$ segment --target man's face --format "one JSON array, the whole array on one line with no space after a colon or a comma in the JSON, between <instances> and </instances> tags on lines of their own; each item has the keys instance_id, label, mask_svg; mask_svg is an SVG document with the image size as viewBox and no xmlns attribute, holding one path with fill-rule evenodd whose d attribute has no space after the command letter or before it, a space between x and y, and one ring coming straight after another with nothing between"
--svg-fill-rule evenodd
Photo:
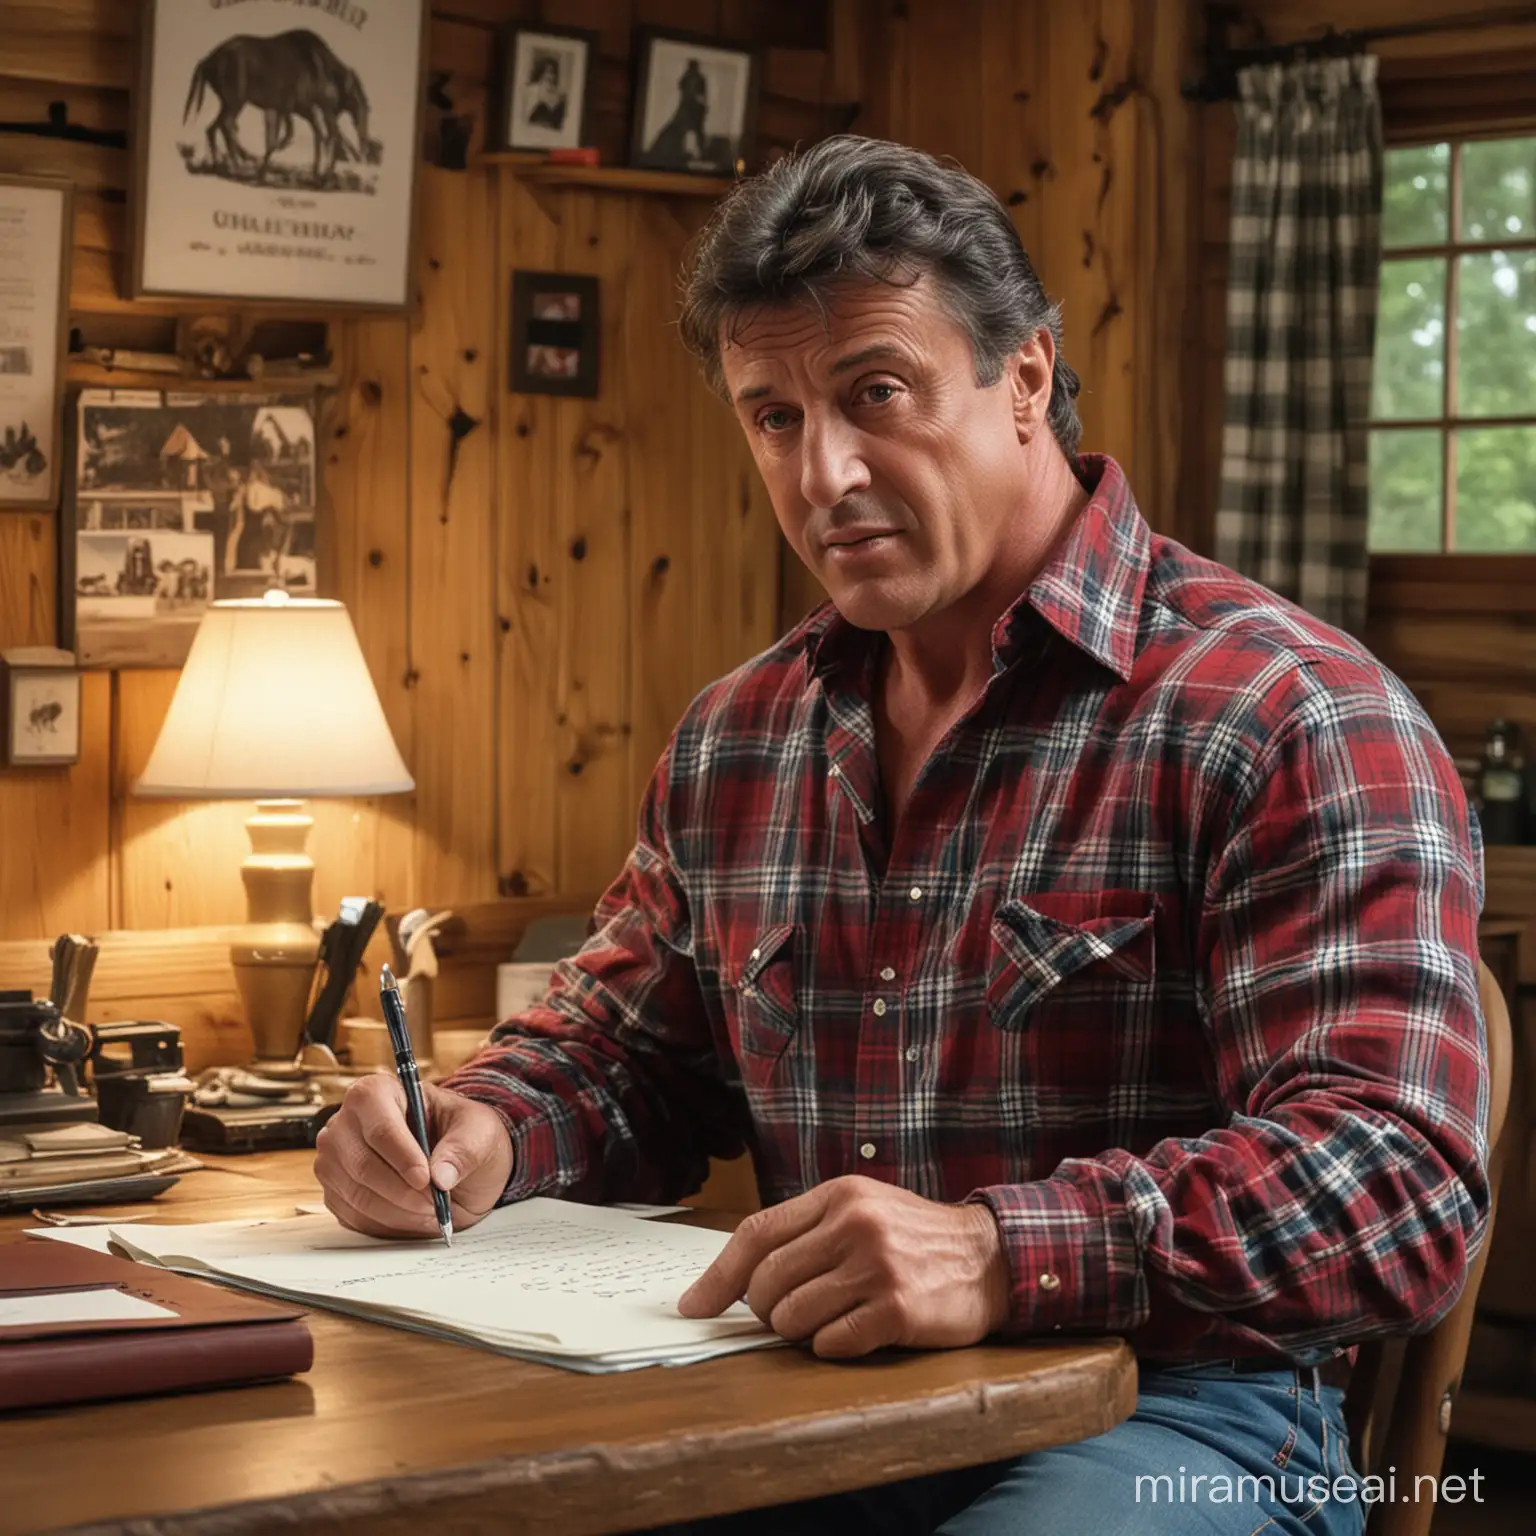
<instances>
[{"instance_id":1,"label":"man's face","mask_svg":"<svg viewBox=\"0 0 1536 1536\"><path fill-rule=\"evenodd\" d=\"M1043 402L1027 399L1028 384L1011 364L996 385L979 388L970 339L943 306L929 277L906 287L874 282L851 284L834 299L826 316L802 303L779 306L747 315L723 349L722 365L731 400L754 453L785 536L848 620L867 629L903 630L950 606L978 585L994 564L1016 520L1029 477L1020 421L1037 421Z\"/></svg>"}]
</instances>

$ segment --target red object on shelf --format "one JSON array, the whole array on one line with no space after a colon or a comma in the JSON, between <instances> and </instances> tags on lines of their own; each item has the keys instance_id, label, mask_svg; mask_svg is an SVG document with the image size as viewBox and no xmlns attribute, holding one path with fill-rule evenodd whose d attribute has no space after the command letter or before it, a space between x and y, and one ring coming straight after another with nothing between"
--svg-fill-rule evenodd
<instances>
[{"instance_id":1,"label":"red object on shelf","mask_svg":"<svg viewBox=\"0 0 1536 1536\"><path fill-rule=\"evenodd\" d=\"M554 148L548 152L548 162L553 165L577 165L595 167L600 163L599 150L593 146Z\"/></svg>"}]
</instances>

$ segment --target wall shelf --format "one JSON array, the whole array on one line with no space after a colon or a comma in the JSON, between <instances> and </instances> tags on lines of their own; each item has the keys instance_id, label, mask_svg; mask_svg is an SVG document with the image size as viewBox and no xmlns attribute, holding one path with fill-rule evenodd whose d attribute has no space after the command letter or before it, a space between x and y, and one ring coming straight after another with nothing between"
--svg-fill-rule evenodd
<instances>
[{"instance_id":1,"label":"wall shelf","mask_svg":"<svg viewBox=\"0 0 1536 1536\"><path fill-rule=\"evenodd\" d=\"M485 152L470 156L473 165L509 169L519 178L536 184L624 192L716 198L725 194L735 183L729 178L708 177L631 167L550 164L543 156L515 152Z\"/></svg>"}]
</instances>

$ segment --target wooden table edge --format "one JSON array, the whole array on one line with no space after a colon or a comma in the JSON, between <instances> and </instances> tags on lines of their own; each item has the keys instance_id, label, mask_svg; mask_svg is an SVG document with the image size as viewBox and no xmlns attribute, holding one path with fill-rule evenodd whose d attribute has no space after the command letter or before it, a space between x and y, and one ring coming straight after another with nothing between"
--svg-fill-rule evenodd
<instances>
[{"instance_id":1,"label":"wooden table edge","mask_svg":"<svg viewBox=\"0 0 1536 1536\"><path fill-rule=\"evenodd\" d=\"M512 1453L468 1464L178 1512L141 1514L54 1529L57 1536L255 1536L259 1533L332 1530L366 1520L369 1536L416 1536L428 1511L434 1536L494 1530L565 1536L593 1536L796 1500L1007 1458L1104 1433L1131 1415L1137 1402L1136 1357L1122 1340L1085 1340L1082 1355L1042 1377L968 1384L909 1402L785 1418L765 1444L761 1424L717 1432L580 1446L532 1454ZM957 1420L970 1422L970 1432L933 1444L935 1430L952 1430Z\"/></svg>"}]
</instances>

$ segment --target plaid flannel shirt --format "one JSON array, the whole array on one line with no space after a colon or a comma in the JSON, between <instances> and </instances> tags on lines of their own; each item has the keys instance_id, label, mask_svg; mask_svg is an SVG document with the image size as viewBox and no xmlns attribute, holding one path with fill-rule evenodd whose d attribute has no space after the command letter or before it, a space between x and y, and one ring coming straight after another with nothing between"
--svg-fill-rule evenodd
<instances>
[{"instance_id":1,"label":"plaid flannel shirt","mask_svg":"<svg viewBox=\"0 0 1536 1536\"><path fill-rule=\"evenodd\" d=\"M579 956L559 966L546 1002L506 1022L448 1084L499 1109L514 1141L515 1170L506 1195L669 1201L699 1185L709 1155L753 1154L765 1204L854 1172L942 1201L984 1200L998 1220L1012 1276L1012 1332L1115 1331L1152 1359L1282 1352L1314 1359L1339 1342L1429 1324L1456 1296L1486 1224L1486 1066L1476 977L1481 847L1455 767L1410 693L1355 643L1265 590L1149 531L1113 461L1084 456L1078 470L1093 496L1048 563L994 629L992 677L925 766L896 828L883 810L870 696L880 638L822 608L776 646L703 691L677 728L644 799L636 844Z\"/></svg>"}]
</instances>

